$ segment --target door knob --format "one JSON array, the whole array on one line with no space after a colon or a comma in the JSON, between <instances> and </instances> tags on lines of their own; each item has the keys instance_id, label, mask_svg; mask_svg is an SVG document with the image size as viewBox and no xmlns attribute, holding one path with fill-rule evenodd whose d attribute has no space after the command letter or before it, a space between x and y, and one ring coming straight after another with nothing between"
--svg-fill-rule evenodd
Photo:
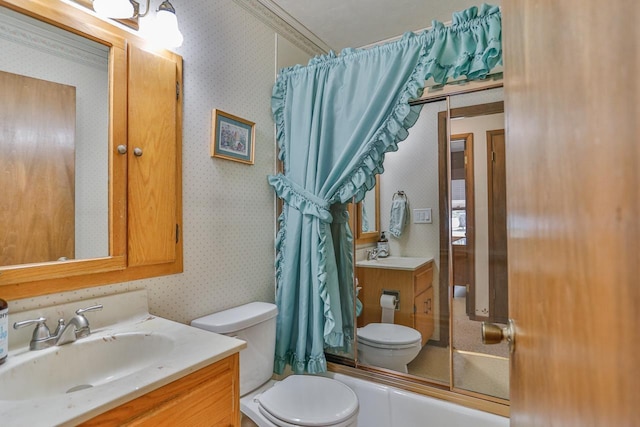
<instances>
[{"instance_id":1,"label":"door knob","mask_svg":"<svg viewBox=\"0 0 640 427\"><path fill-rule=\"evenodd\" d=\"M503 327L487 322L482 322L482 340L483 344L497 344L505 340L508 342L510 352L513 352L515 348L515 324L513 320L509 319L507 326Z\"/></svg>"}]
</instances>

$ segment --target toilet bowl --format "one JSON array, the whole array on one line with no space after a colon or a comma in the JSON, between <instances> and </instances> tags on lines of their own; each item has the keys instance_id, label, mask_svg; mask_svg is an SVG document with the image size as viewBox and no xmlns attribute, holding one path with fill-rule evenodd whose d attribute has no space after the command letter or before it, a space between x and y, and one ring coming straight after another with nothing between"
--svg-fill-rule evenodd
<instances>
[{"instance_id":1,"label":"toilet bowl","mask_svg":"<svg viewBox=\"0 0 640 427\"><path fill-rule=\"evenodd\" d=\"M290 427L294 426L317 427L356 427L359 404L355 392L339 381L325 377L309 375L291 375L280 381L272 380L275 351L275 337L277 308L274 304L254 302L196 319L191 322L192 326L218 333L234 336L247 342L247 347L240 352L240 411L261 427Z\"/></svg>"},{"instance_id":2,"label":"toilet bowl","mask_svg":"<svg viewBox=\"0 0 640 427\"><path fill-rule=\"evenodd\" d=\"M402 325L386 323L370 323L363 327L357 329L358 347L358 355L359 361L363 364L385 368L401 372L408 373L407 366L419 353L422 347L421 342L422 338L420 332L412 328Z\"/></svg>"}]
</instances>

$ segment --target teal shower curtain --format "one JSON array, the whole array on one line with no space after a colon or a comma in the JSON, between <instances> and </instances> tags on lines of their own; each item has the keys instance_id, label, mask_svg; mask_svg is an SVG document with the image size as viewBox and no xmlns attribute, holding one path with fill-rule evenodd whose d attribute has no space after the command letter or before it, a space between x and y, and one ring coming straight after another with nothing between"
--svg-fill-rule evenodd
<instances>
[{"instance_id":1,"label":"teal shower curtain","mask_svg":"<svg viewBox=\"0 0 640 427\"><path fill-rule=\"evenodd\" d=\"M349 352L354 335L354 289L352 271L352 235L348 225L346 205L354 196L357 202L375 185L375 175L383 172L384 152L398 150L398 143L408 136L408 130L417 120L421 106L410 106L408 101L421 96L425 80L432 76L439 83L462 76L472 79L483 78L501 59L501 14L497 7L483 5L480 9L473 7L455 14L450 27L434 21L431 29L420 34L407 33L400 40L367 50L344 49L338 57L333 52L313 59L306 65L281 70L273 90L272 109L276 125L279 156L285 172L268 178L276 193L284 201L276 242L276 302L278 307L275 373L282 373L288 363L295 373L317 373L326 371L325 347Z\"/></svg>"}]
</instances>

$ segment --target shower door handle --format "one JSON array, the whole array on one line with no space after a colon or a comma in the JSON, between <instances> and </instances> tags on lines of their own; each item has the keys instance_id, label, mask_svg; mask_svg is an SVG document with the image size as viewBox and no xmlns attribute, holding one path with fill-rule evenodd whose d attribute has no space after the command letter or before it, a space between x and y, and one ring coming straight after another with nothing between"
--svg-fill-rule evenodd
<instances>
[{"instance_id":1,"label":"shower door handle","mask_svg":"<svg viewBox=\"0 0 640 427\"><path fill-rule=\"evenodd\" d=\"M482 340L483 344L497 344L505 340L508 342L510 352L513 352L515 348L515 322L510 318L506 327L502 327L488 322L482 322Z\"/></svg>"}]
</instances>

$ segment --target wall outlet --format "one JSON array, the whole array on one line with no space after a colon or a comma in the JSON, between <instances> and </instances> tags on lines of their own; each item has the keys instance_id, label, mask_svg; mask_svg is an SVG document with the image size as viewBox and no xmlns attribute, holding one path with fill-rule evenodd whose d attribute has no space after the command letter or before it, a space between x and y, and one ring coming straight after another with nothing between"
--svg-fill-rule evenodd
<instances>
[{"instance_id":1,"label":"wall outlet","mask_svg":"<svg viewBox=\"0 0 640 427\"><path fill-rule=\"evenodd\" d=\"M432 215L431 217L432 209L430 208L426 208L422 209L413 209L413 223L432 223Z\"/></svg>"}]
</instances>

